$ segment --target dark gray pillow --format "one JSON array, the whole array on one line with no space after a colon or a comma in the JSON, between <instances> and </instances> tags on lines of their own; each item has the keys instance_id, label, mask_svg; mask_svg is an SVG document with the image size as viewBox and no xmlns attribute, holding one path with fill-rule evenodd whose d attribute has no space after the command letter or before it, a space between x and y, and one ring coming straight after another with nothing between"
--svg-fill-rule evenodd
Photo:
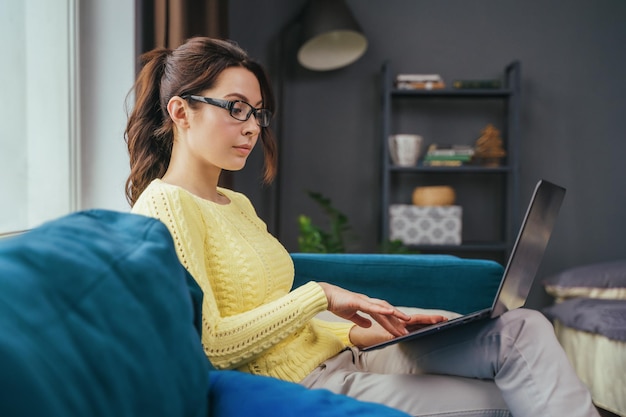
<instances>
[{"instance_id":1,"label":"dark gray pillow","mask_svg":"<svg viewBox=\"0 0 626 417\"><path fill-rule=\"evenodd\" d=\"M610 339L626 342L626 302L621 300L606 300L579 298L568 300L546 308L542 311L550 320L557 320L566 326L574 329L602 335Z\"/></svg>"},{"instance_id":2,"label":"dark gray pillow","mask_svg":"<svg viewBox=\"0 0 626 417\"><path fill-rule=\"evenodd\" d=\"M612 261L614 262L598 263L568 269L564 271L551 276L543 281L543 285L548 293L553 296L559 301L569 298L581 297L585 298L616 299L626 300L626 260Z\"/></svg>"}]
</instances>

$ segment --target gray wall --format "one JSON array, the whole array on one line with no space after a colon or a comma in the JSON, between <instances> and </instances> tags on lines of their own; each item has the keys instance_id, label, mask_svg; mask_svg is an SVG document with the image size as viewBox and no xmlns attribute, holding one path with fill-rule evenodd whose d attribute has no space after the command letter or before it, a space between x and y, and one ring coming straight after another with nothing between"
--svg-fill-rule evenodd
<instances>
[{"instance_id":1,"label":"gray wall","mask_svg":"<svg viewBox=\"0 0 626 417\"><path fill-rule=\"evenodd\" d=\"M261 153L258 148L246 169L235 176L235 187L249 195L263 217L290 251L297 251L297 215L306 213L322 224L324 217L303 191L319 191L332 199L335 206L346 213L359 238L352 250L362 252L377 251L378 240L381 136L379 75L382 62L391 59L395 72L439 73L446 79L499 77L507 63L517 59L522 63L521 202L523 211L537 179L544 178L565 186L569 191L538 276L542 277L579 264L626 258L623 235L626 230L626 193L623 158L626 154L626 78L623 71L626 64L626 0L347 0L370 41L368 51L357 63L340 70L318 74L298 67L294 59L282 68L284 91L282 122L280 200L275 206L275 188L260 187ZM270 68L274 76L279 75L276 56L281 31L306 2L291 0L266 0L259 2L232 0L230 4L230 36ZM538 285L533 291L531 304L538 307L549 301ZM286 40L282 55L285 59L294 54Z\"/></svg>"}]
</instances>

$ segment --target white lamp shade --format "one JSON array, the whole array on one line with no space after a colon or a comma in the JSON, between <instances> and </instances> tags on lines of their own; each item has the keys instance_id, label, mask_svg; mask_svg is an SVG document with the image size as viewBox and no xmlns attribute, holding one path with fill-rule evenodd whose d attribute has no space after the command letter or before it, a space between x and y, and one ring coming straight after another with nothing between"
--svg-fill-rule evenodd
<instances>
[{"instance_id":1,"label":"white lamp shade","mask_svg":"<svg viewBox=\"0 0 626 417\"><path fill-rule=\"evenodd\" d=\"M337 69L348 65L354 62L364 54L367 48L367 40L363 34L358 32L347 30L337 30L322 34L307 41L300 49L297 54L298 60L303 67L313 70L322 71Z\"/></svg>"},{"instance_id":2,"label":"white lamp shade","mask_svg":"<svg viewBox=\"0 0 626 417\"><path fill-rule=\"evenodd\" d=\"M322 71L337 69L352 63L362 56L367 48L367 40L344 0L310 0L303 12L303 34L304 42L298 51L297 58L301 65L311 70Z\"/></svg>"}]
</instances>

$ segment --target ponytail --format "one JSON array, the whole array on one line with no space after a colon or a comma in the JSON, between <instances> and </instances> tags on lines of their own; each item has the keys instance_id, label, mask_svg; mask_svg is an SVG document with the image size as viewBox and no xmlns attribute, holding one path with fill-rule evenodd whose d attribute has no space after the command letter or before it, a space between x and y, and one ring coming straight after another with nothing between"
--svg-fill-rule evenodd
<instances>
[{"instance_id":1,"label":"ponytail","mask_svg":"<svg viewBox=\"0 0 626 417\"><path fill-rule=\"evenodd\" d=\"M163 176L169 164L173 141L173 135L171 119L167 116L166 105L161 104L160 83L165 70L167 57L170 51L163 48L159 48L144 54L140 57L142 68L134 84L135 102L133 109L129 116L124 136L128 147L131 171L126 183L126 198L132 207L139 196L152 180Z\"/></svg>"}]
</instances>

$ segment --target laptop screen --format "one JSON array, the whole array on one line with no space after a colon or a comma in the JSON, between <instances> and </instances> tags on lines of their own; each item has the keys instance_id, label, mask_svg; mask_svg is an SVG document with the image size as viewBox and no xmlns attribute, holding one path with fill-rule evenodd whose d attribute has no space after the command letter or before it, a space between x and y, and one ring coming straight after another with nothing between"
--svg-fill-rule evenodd
<instances>
[{"instance_id":1,"label":"laptop screen","mask_svg":"<svg viewBox=\"0 0 626 417\"><path fill-rule=\"evenodd\" d=\"M506 278L501 284L499 291L499 295L494 302L492 316L497 316L506 311L521 307L524 305L529 293L549 239L565 194L565 189L542 179L537 185L515 243L504 274Z\"/></svg>"}]
</instances>

